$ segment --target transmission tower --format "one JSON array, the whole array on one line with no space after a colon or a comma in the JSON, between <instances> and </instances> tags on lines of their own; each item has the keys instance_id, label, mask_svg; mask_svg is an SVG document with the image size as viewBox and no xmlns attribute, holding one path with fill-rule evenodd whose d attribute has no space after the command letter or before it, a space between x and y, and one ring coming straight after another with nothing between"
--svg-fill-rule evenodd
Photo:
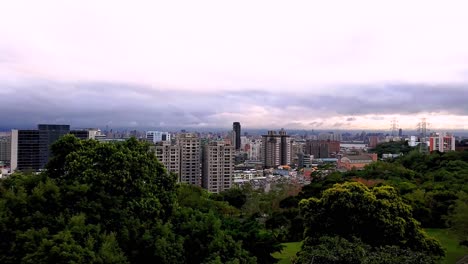
<instances>
[{"instance_id":1,"label":"transmission tower","mask_svg":"<svg viewBox=\"0 0 468 264\"><path fill-rule=\"evenodd\" d=\"M398 120L397 122L396 118L394 118L392 119L390 125L391 123L390 129L392 138L396 136L397 136L398 126Z\"/></svg>"},{"instance_id":2,"label":"transmission tower","mask_svg":"<svg viewBox=\"0 0 468 264\"><path fill-rule=\"evenodd\" d=\"M422 118L420 123L418 123L418 128L420 139L419 149L421 153L426 153L428 152L427 139L427 135L429 123L427 122L426 118Z\"/></svg>"}]
</instances>

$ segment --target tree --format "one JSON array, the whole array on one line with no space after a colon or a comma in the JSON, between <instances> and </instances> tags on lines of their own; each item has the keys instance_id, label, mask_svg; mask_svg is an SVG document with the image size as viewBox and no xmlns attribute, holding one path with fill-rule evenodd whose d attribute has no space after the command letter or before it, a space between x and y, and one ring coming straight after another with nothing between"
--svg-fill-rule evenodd
<instances>
[{"instance_id":1,"label":"tree","mask_svg":"<svg viewBox=\"0 0 468 264\"><path fill-rule=\"evenodd\" d=\"M403 249L422 253L431 256L435 259L445 254L439 242L432 238L428 237L420 227L418 222L412 217L410 205L405 204L394 188L389 186L381 186L370 189L360 183L354 182L347 182L343 184L337 184L323 192L321 198L312 198L301 201L300 206L305 221L305 238L302 250L299 253L299 263L310 261L308 249L321 245L321 237L339 237L351 241L356 239L373 248L379 248L389 246L395 246Z\"/></svg>"},{"instance_id":2,"label":"tree","mask_svg":"<svg viewBox=\"0 0 468 264\"><path fill-rule=\"evenodd\" d=\"M455 204L448 218L448 222L455 234L457 234L461 244L468 246L468 194L461 192L458 200L456 200Z\"/></svg>"}]
</instances>

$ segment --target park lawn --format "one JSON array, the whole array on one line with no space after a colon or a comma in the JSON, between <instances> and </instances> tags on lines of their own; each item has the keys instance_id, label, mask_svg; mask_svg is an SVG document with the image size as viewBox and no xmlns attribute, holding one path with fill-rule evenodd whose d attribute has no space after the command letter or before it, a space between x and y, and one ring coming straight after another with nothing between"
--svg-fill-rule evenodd
<instances>
[{"instance_id":1,"label":"park lawn","mask_svg":"<svg viewBox=\"0 0 468 264\"><path fill-rule=\"evenodd\" d=\"M279 259L279 260L278 264L290 264L292 259L300 249L302 244L302 242L289 242L287 243L281 243L284 247L282 251L280 252L275 252L272 256Z\"/></svg>"},{"instance_id":2,"label":"park lawn","mask_svg":"<svg viewBox=\"0 0 468 264\"><path fill-rule=\"evenodd\" d=\"M452 264L463 257L463 256L468 255L468 248L460 246L456 236L447 229L425 229L426 232L431 236L439 240L446 251L446 255L444 263L448 264Z\"/></svg>"}]
</instances>

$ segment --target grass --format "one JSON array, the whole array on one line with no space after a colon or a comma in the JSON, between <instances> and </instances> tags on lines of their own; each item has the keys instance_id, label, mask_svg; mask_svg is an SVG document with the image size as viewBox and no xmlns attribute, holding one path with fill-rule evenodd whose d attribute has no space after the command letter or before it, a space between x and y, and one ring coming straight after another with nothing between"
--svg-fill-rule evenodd
<instances>
[{"instance_id":1,"label":"grass","mask_svg":"<svg viewBox=\"0 0 468 264\"><path fill-rule=\"evenodd\" d=\"M464 256L468 254L468 248L460 246L456 236L447 229L425 229L426 232L431 236L439 240L446 251L446 255L444 263L448 264L452 264Z\"/></svg>"},{"instance_id":2,"label":"grass","mask_svg":"<svg viewBox=\"0 0 468 264\"><path fill-rule=\"evenodd\" d=\"M287 243L281 243L284 247L282 251L280 252L276 252L272 255L277 258L279 259L279 260L278 264L290 264L292 259L300 249L302 244L302 242L291 242Z\"/></svg>"}]
</instances>

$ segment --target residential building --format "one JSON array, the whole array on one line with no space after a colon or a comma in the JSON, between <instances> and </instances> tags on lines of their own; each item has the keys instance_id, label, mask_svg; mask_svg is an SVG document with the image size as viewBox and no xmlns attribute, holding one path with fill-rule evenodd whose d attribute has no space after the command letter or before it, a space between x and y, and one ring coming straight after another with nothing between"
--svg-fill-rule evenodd
<instances>
[{"instance_id":1,"label":"residential building","mask_svg":"<svg viewBox=\"0 0 468 264\"><path fill-rule=\"evenodd\" d=\"M255 161L259 161L261 160L262 144L262 140L260 139L254 139L256 140L251 140L249 144L250 144L250 147L248 151L248 156L249 160Z\"/></svg>"},{"instance_id":2,"label":"residential building","mask_svg":"<svg viewBox=\"0 0 468 264\"><path fill-rule=\"evenodd\" d=\"M291 164L291 138L282 128L277 134L276 131L268 131L268 135L262 135L262 159L264 167L268 168Z\"/></svg>"},{"instance_id":3,"label":"residential building","mask_svg":"<svg viewBox=\"0 0 468 264\"><path fill-rule=\"evenodd\" d=\"M147 140L153 143L161 142L162 141L166 141L170 142L171 140L171 136L169 132L153 131L148 131L147 130L146 135Z\"/></svg>"},{"instance_id":4,"label":"residential building","mask_svg":"<svg viewBox=\"0 0 468 264\"><path fill-rule=\"evenodd\" d=\"M455 138L452 134L446 133L433 133L429 138L429 150L432 151L441 151L439 152L455 151Z\"/></svg>"},{"instance_id":5,"label":"residential building","mask_svg":"<svg viewBox=\"0 0 468 264\"><path fill-rule=\"evenodd\" d=\"M232 187L234 172L234 153L235 155L234 146L227 145L223 142L210 142L203 147L203 160L202 158L203 170L202 177L203 187L210 192L217 193L227 190Z\"/></svg>"},{"instance_id":6,"label":"residential building","mask_svg":"<svg viewBox=\"0 0 468 264\"><path fill-rule=\"evenodd\" d=\"M170 142L158 142L150 148L154 151L156 156L159 161L164 165L168 172L172 172L176 174L179 180L180 176L180 146L175 144L171 144Z\"/></svg>"},{"instance_id":7,"label":"residential building","mask_svg":"<svg viewBox=\"0 0 468 264\"><path fill-rule=\"evenodd\" d=\"M199 186L202 186L201 171L201 147L200 138L196 134L192 133L182 133L177 136L177 144L180 149L180 182L191 184Z\"/></svg>"},{"instance_id":8,"label":"residential building","mask_svg":"<svg viewBox=\"0 0 468 264\"><path fill-rule=\"evenodd\" d=\"M318 136L318 140L323 141L341 141L342 139L342 135L339 133L331 132L327 132L329 133L320 133Z\"/></svg>"},{"instance_id":9,"label":"residential building","mask_svg":"<svg viewBox=\"0 0 468 264\"><path fill-rule=\"evenodd\" d=\"M233 140L234 144L233 145L235 146L235 150L240 150L241 146L241 127L240 122L234 122L233 125Z\"/></svg>"}]
</instances>

